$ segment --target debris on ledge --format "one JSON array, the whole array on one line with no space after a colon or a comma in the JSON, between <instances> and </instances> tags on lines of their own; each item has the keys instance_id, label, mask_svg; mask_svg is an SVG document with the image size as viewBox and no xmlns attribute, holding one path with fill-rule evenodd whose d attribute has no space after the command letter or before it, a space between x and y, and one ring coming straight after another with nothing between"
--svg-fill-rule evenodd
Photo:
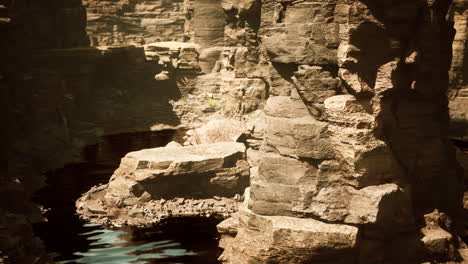
<instances>
[{"instance_id":1,"label":"debris on ledge","mask_svg":"<svg viewBox=\"0 0 468 264\"><path fill-rule=\"evenodd\" d=\"M114 173L108 184L94 187L80 198L76 203L77 211L84 220L112 227L130 226L135 227L150 227L156 225L162 221L173 218L201 217L223 219L227 218L237 211L238 203L241 199L241 194L249 182L249 167L245 159L245 147L242 143L230 142L217 143L183 147L175 147L167 146L162 148L146 149L129 153L122 159L120 166Z\"/></svg>"}]
</instances>

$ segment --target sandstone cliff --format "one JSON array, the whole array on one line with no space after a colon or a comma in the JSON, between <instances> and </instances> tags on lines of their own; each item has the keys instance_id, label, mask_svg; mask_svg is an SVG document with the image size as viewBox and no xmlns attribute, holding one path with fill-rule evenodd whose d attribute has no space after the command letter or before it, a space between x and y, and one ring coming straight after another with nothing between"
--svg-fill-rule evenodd
<instances>
[{"instance_id":1,"label":"sandstone cliff","mask_svg":"<svg viewBox=\"0 0 468 264\"><path fill-rule=\"evenodd\" d=\"M448 140L447 75L450 66L452 31L450 22L446 20L449 3L441 1L399 1L376 3L365 1L288 2L262 1L262 18L259 35L271 63L292 85L290 93L268 99L265 110L266 124L258 175L251 179L250 199L229 224L221 224L221 233L228 226L236 231L225 232L221 245L225 250L221 258L226 263L304 263L324 261L328 263L415 263L434 260L445 261L459 257L454 248L460 241L463 187L462 169L455 160L454 150ZM304 242L321 235L324 229L331 230L321 240L337 246L330 248L328 244ZM324 223L334 223L334 227L319 227ZM285 234L291 234L294 238L282 240ZM452 219L444 224L442 219ZM335 241L335 233L341 238ZM284 220L288 225L278 224Z\"/></svg>"},{"instance_id":2,"label":"sandstone cliff","mask_svg":"<svg viewBox=\"0 0 468 264\"><path fill-rule=\"evenodd\" d=\"M87 30L93 46L128 44L142 44L160 41L184 41L188 36L184 29L187 17L189 17L191 10L184 0L169 1L163 0L139 1L130 1L126 0L118 1L101 1L85 0L83 3L87 10L88 22Z\"/></svg>"},{"instance_id":3,"label":"sandstone cliff","mask_svg":"<svg viewBox=\"0 0 468 264\"><path fill-rule=\"evenodd\" d=\"M210 149L205 144L222 141L242 141L248 149L238 157L242 166L215 167L217 171L236 171L224 176L246 175L245 160L250 164L250 183L238 212L218 226L224 251L220 258L223 263L408 263L467 261L466 236L463 215L463 173L449 138L467 141L466 62L466 1L421 0L373 1L362 0L292 1L265 0L123 1L47 1L46 5L18 0L10 3L0 2L0 36L7 40L0 43L2 49L0 71L0 86L8 108L8 172L2 180L3 203L0 232L6 236L17 234L14 239L1 241L1 255L7 255L12 263L32 263L45 260L43 247L30 228L30 222L40 221L40 211L28 200L44 178L39 174L80 158L80 150L106 134L182 126L192 129L186 137L186 144ZM113 184L132 182L123 193L136 186L133 172L117 173ZM149 195L137 192L157 213L162 207L156 193ZM93 207L94 197L86 207L98 215L117 217L114 209ZM124 207L125 215L140 215L144 225L155 218ZM240 130L226 128L235 121L207 122L235 118ZM238 206L229 200L226 217ZM90 197L103 189L90 190ZM175 207L185 202L175 199Z\"/></svg>"}]
</instances>

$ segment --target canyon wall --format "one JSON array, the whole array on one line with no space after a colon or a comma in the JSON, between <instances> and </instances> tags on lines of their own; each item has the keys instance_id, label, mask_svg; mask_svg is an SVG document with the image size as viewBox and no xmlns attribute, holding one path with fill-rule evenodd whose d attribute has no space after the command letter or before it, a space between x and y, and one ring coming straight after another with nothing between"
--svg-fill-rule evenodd
<instances>
[{"instance_id":1,"label":"canyon wall","mask_svg":"<svg viewBox=\"0 0 468 264\"><path fill-rule=\"evenodd\" d=\"M35 191L45 186L45 172L62 167L66 164L84 161L83 147L98 143L104 135L173 128L181 124L168 101L180 98L181 92L176 83L170 80L155 81L154 76L163 70L157 62L147 60L143 47L126 46L90 48L86 28L86 10L80 1L48 1L41 3L30 1L15 1L10 3L0 3L0 36L1 40L0 67L0 83L8 127L4 129L6 144L4 155L6 163L5 170L1 178L1 191L2 196L0 220L1 229L0 258L7 263L45 263L50 261L43 244L33 233L32 224L43 221L43 206L32 203Z\"/></svg>"},{"instance_id":2,"label":"canyon wall","mask_svg":"<svg viewBox=\"0 0 468 264\"><path fill-rule=\"evenodd\" d=\"M269 97L265 109L266 123L258 174L251 176L251 185L246 194L246 200L238 214L217 226L223 236L220 245L225 249L220 259L225 263L421 263L428 261L461 261L457 247L464 244L459 237L464 235L462 215L463 173L455 158L455 152L448 139L449 116L447 95L453 34L452 25L446 18L450 3L446 1L304 1L272 1L263 1L259 37L272 65L290 85L291 92Z\"/></svg>"},{"instance_id":3,"label":"canyon wall","mask_svg":"<svg viewBox=\"0 0 468 264\"><path fill-rule=\"evenodd\" d=\"M84 0L83 4L86 8L88 16L88 23L87 30L92 46L131 44L141 44L164 41L183 41L190 38L190 32L185 29L185 23L189 19L193 11L190 7L189 0L155 0L145 1L141 0L135 1L124 0L114 1L106 1Z\"/></svg>"},{"instance_id":4,"label":"canyon wall","mask_svg":"<svg viewBox=\"0 0 468 264\"><path fill-rule=\"evenodd\" d=\"M17 0L9 4L0 1L0 36L8 41L1 41L0 85L7 110L8 171L2 179L2 212L0 220L2 236L15 238L1 241L1 258L12 263L32 263L48 261L41 243L33 234L30 223L42 220L40 209L30 202L32 194L43 185L43 172L80 159L82 148L99 140L102 135L183 126L193 128L185 144L203 144L204 124L213 119L229 118L240 120L248 127L246 158L250 165L250 184L238 213L218 225L224 251L220 259L224 263L408 263L461 261L466 255L462 199L464 189L462 169L457 162L449 137L466 141L466 1L411 0L381 1L354 0L300 1L255 0L133 1L48 1L44 4ZM452 122L449 130L449 99Z\"/></svg>"},{"instance_id":5,"label":"canyon wall","mask_svg":"<svg viewBox=\"0 0 468 264\"><path fill-rule=\"evenodd\" d=\"M36 94L31 93L31 88L28 82L32 77L28 74L32 67L31 60L33 50L42 51L48 49L68 49L88 45L88 39L85 32L86 20L86 11L79 1L52 1L38 2L17 0L17 1L0 1L0 50L0 83L6 116L6 125L3 132L6 143L3 154L5 158L5 164L1 179L1 188L0 192L2 196L0 219L1 230L0 251L0 262L5 263L36 263L41 261L45 263L48 259L41 241L34 235L31 224L43 220L41 212L37 206L31 202L32 195L42 183L43 179L40 173L43 165L38 157L46 152L34 152L37 146L29 140L36 131L30 122L33 118L34 110L29 103L35 98Z\"/></svg>"},{"instance_id":6,"label":"canyon wall","mask_svg":"<svg viewBox=\"0 0 468 264\"><path fill-rule=\"evenodd\" d=\"M186 39L199 45L199 64L204 74L193 79L196 102L204 99L209 91L222 105L212 114L216 118L239 118L248 123L253 112L260 113L253 123L257 133L254 145L247 140L247 159L251 165L250 184L239 212L219 225L224 251L220 259L225 263L397 263L422 263L426 261L462 261L464 252L463 191L463 170L455 159L455 151L448 137L455 138L454 125L465 122L464 77L466 28L465 1L388 1L377 3L369 1L274 1L194 1L185 29L192 36ZM449 131L449 98L452 121ZM201 144L196 139L188 144ZM182 99L181 104L190 103Z\"/></svg>"}]
</instances>

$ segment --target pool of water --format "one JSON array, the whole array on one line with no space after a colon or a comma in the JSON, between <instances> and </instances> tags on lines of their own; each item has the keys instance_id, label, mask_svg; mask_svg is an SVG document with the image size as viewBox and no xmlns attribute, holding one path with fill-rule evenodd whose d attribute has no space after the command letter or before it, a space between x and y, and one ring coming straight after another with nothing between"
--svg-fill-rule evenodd
<instances>
[{"instance_id":1,"label":"pool of water","mask_svg":"<svg viewBox=\"0 0 468 264\"><path fill-rule=\"evenodd\" d=\"M76 240L82 240L84 246L63 251L55 259L58 263L65 264L77 263L84 264L115 264L138 263L142 264L151 263L217 263L218 252L216 235L213 234L213 230L206 230L210 223L206 223L205 228L198 228L194 225L187 222L177 224L179 231L174 230L175 225L171 227L155 230L134 231L130 230L110 230L95 224L85 223L81 226L80 231L76 236ZM67 248L72 248L69 247L75 243L69 243ZM63 244L71 241L62 241Z\"/></svg>"},{"instance_id":2,"label":"pool of water","mask_svg":"<svg viewBox=\"0 0 468 264\"><path fill-rule=\"evenodd\" d=\"M99 225L83 222L75 212L75 201L93 186L102 183L106 183L119 164L120 159L128 152L140 149L163 146L174 139L174 133L169 131L165 133L115 136L103 139L103 143L89 147L85 151L86 161L79 164L70 164L61 169L47 173L47 180L48 186L37 193L35 201L50 209L45 215L49 221L34 225L35 232L45 243L47 251L57 256L53 259L62 264L78 263L101 264L151 263L188 263L215 264L220 253L218 246L218 240L219 236L216 230L217 220L189 219L179 219L157 228L141 230L128 229L110 230Z\"/></svg>"}]
</instances>

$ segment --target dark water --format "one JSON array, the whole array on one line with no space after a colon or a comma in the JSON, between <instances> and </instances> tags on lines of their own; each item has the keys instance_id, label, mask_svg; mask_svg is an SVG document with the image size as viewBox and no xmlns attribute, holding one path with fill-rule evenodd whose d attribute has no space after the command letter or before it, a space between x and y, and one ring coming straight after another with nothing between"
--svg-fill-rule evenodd
<instances>
[{"instance_id":1,"label":"dark water","mask_svg":"<svg viewBox=\"0 0 468 264\"><path fill-rule=\"evenodd\" d=\"M181 219L167 224L157 229L137 230L126 229L118 230L108 230L101 226L81 221L75 212L75 202L82 194L98 183L104 183L108 181L113 172L118 166L121 158L128 152L145 148L164 146L173 139L180 139L180 133L173 131L163 131L116 135L103 138L103 142L85 149L86 162L78 164L70 164L59 170L47 173L47 179L48 186L37 193L36 201L51 210L45 214L49 221L35 225L35 232L45 243L48 251L58 254L55 260L59 263L117 264L134 263L191 263L210 264L218 263L217 258L220 252L217 246L218 240L218 234L215 227L218 222L195 219Z\"/></svg>"}]
</instances>

